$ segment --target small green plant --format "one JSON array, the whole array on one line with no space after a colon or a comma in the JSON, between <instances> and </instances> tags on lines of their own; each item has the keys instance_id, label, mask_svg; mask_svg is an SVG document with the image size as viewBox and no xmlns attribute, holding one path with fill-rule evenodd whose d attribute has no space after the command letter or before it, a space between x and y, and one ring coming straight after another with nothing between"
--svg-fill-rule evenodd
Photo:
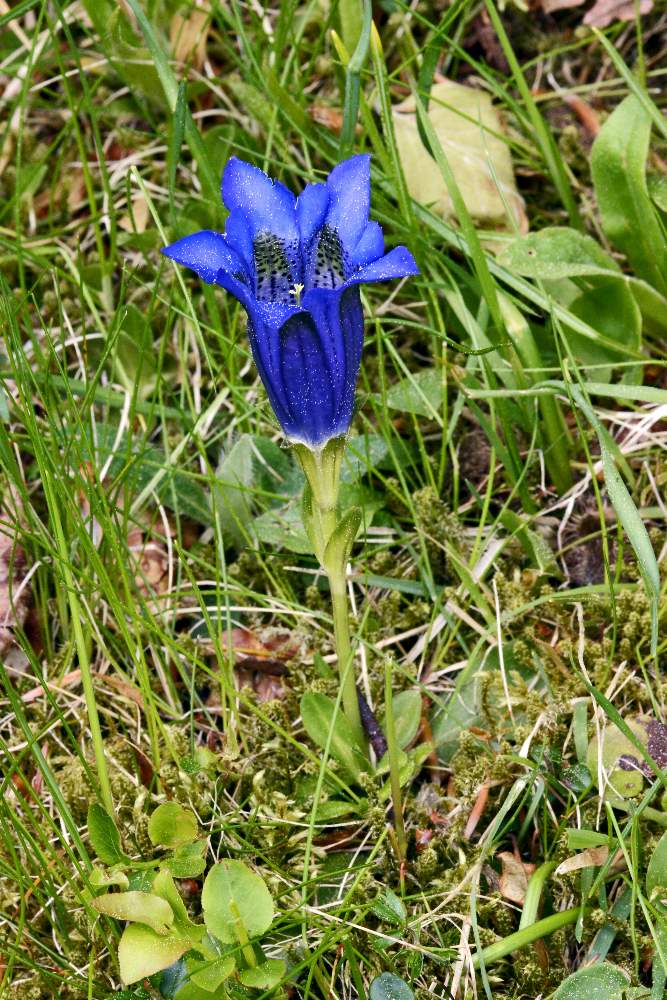
<instances>
[{"instance_id":1,"label":"small green plant","mask_svg":"<svg viewBox=\"0 0 667 1000\"><path fill-rule=\"evenodd\" d=\"M102 806L95 803L88 812L89 839L103 867L95 867L90 878L92 908L103 915L128 922L117 945L121 980L126 987L149 980L162 996L182 1000L214 1000L228 996L227 987L231 981L249 989L276 990L287 969L284 960L266 957L258 941L270 928L274 918L274 902L263 880L241 861L225 859L212 866L205 877L201 896L203 923L192 921L173 878L194 878L204 873L206 840L200 837L195 814L175 802L165 802L152 813L147 827L151 843L163 853L151 860L135 860L122 853L120 835L114 821Z\"/></svg>"}]
</instances>

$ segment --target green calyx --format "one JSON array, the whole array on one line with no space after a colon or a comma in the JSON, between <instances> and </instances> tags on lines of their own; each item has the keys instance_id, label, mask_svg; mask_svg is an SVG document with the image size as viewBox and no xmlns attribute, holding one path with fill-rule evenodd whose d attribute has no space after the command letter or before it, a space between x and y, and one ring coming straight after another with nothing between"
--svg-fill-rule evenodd
<instances>
[{"instance_id":1,"label":"green calyx","mask_svg":"<svg viewBox=\"0 0 667 1000\"><path fill-rule=\"evenodd\" d=\"M337 437L329 441L322 449L315 451L302 444L293 445L307 480L303 501L303 522L315 554L322 566L326 569L325 556L327 545L338 525L338 502L341 466L345 447L345 437Z\"/></svg>"}]
</instances>

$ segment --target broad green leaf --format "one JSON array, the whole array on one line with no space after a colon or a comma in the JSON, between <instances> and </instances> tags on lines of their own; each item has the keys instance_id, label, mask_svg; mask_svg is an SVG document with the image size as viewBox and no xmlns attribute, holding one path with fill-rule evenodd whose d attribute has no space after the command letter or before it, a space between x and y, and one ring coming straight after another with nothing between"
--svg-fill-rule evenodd
<instances>
[{"instance_id":1,"label":"broad green leaf","mask_svg":"<svg viewBox=\"0 0 667 1000\"><path fill-rule=\"evenodd\" d=\"M278 985L285 975L286 969L286 963L279 959L270 959L255 967L242 970L239 974L239 978L242 984L248 987L265 990L273 988Z\"/></svg>"},{"instance_id":2,"label":"broad green leaf","mask_svg":"<svg viewBox=\"0 0 667 1000\"><path fill-rule=\"evenodd\" d=\"M283 548L298 554L312 554L312 544L302 524L302 507L295 500L281 508L268 510L253 521L253 528L259 540L272 547Z\"/></svg>"},{"instance_id":3,"label":"broad green leaf","mask_svg":"<svg viewBox=\"0 0 667 1000\"><path fill-rule=\"evenodd\" d=\"M368 808L368 803L366 799L358 801L334 799L329 799L318 804L315 816L315 822L325 824L350 815L356 815L365 816Z\"/></svg>"},{"instance_id":4,"label":"broad green leaf","mask_svg":"<svg viewBox=\"0 0 667 1000\"><path fill-rule=\"evenodd\" d=\"M620 268L614 259L602 249L593 238L574 229L566 227L546 227L538 232L516 238L503 251L499 259L504 266L515 273L536 279L549 280L582 277L620 275Z\"/></svg>"},{"instance_id":5,"label":"broad green leaf","mask_svg":"<svg viewBox=\"0 0 667 1000\"><path fill-rule=\"evenodd\" d=\"M184 903L177 889L170 871L163 867L154 878L152 887L153 893L168 903L173 913L175 930L194 941L200 940L204 932L204 926L200 924L195 924L190 918Z\"/></svg>"},{"instance_id":6,"label":"broad green leaf","mask_svg":"<svg viewBox=\"0 0 667 1000\"><path fill-rule=\"evenodd\" d=\"M251 519L254 476L254 454L252 437L245 433L232 447L222 460L216 471L216 484L215 491L216 517L224 533L240 548L248 541L247 529Z\"/></svg>"},{"instance_id":7,"label":"broad green leaf","mask_svg":"<svg viewBox=\"0 0 667 1000\"><path fill-rule=\"evenodd\" d=\"M561 984L553 995L552 1000L624 1000L625 994L630 982L628 975L622 969L607 962L603 962L577 971L569 976Z\"/></svg>"},{"instance_id":8,"label":"broad green leaf","mask_svg":"<svg viewBox=\"0 0 667 1000\"><path fill-rule=\"evenodd\" d=\"M663 212L667 214L667 176L660 174L649 174L647 177L647 188L650 196L655 205Z\"/></svg>"},{"instance_id":9,"label":"broad green leaf","mask_svg":"<svg viewBox=\"0 0 667 1000\"><path fill-rule=\"evenodd\" d=\"M202 892L202 904L205 923L209 932L225 944L233 944L240 940L237 930L241 924L248 937L256 937L267 931L273 921L274 909L272 897L262 878L240 861L226 860L215 865L209 872L205 880Z\"/></svg>"},{"instance_id":10,"label":"broad green leaf","mask_svg":"<svg viewBox=\"0 0 667 1000\"><path fill-rule=\"evenodd\" d=\"M337 570L345 567L350 557L351 551L362 521L362 512L360 508L353 508L345 513L338 523L327 543L324 554L324 566L328 569L332 567Z\"/></svg>"},{"instance_id":11,"label":"broad green leaf","mask_svg":"<svg viewBox=\"0 0 667 1000\"><path fill-rule=\"evenodd\" d=\"M422 712L422 698L420 693L416 688L399 692L393 698L393 705L395 721L396 737L400 748L404 749L411 743L417 734L421 722ZM382 723L384 729L384 719Z\"/></svg>"},{"instance_id":12,"label":"broad green leaf","mask_svg":"<svg viewBox=\"0 0 667 1000\"><path fill-rule=\"evenodd\" d=\"M236 965L236 959L232 956L223 956L213 962L204 965L196 971L191 972L191 978L192 982L210 993L214 992L234 972Z\"/></svg>"},{"instance_id":13,"label":"broad green leaf","mask_svg":"<svg viewBox=\"0 0 667 1000\"><path fill-rule=\"evenodd\" d=\"M384 892L375 899L371 907L373 913L386 923L390 923L396 926L403 926L407 919L407 911L405 906L401 899L390 889L385 889Z\"/></svg>"},{"instance_id":14,"label":"broad green leaf","mask_svg":"<svg viewBox=\"0 0 667 1000\"><path fill-rule=\"evenodd\" d=\"M127 304L122 307L123 315L113 357L114 367L120 381L128 392L136 392L137 398L144 400L149 398L156 387L157 368L152 332L146 317L133 304Z\"/></svg>"},{"instance_id":15,"label":"broad green leaf","mask_svg":"<svg viewBox=\"0 0 667 1000\"><path fill-rule=\"evenodd\" d=\"M113 819L99 803L94 803L89 807L87 817L87 825L90 842L98 858L104 863L111 866L127 860L121 849L120 835Z\"/></svg>"},{"instance_id":16,"label":"broad green leaf","mask_svg":"<svg viewBox=\"0 0 667 1000\"><path fill-rule=\"evenodd\" d=\"M640 350L642 341L642 323L640 309L626 282L612 278L605 280L598 280L592 288L588 288L569 303L569 311L606 337L606 343L596 342L572 330L567 330L567 338L573 354L579 364L585 367L594 366L593 376L600 381L610 380L612 375L612 365L624 360L624 355L615 353L608 345L609 340L625 347ZM632 373L641 373L641 369L632 369ZM607 362L610 368L600 368ZM627 378L628 369L623 376Z\"/></svg>"},{"instance_id":17,"label":"broad green leaf","mask_svg":"<svg viewBox=\"0 0 667 1000\"><path fill-rule=\"evenodd\" d=\"M356 483L370 469L377 467L388 454L388 446L384 437L379 434L355 435L348 438L341 468L341 478L342 482Z\"/></svg>"},{"instance_id":18,"label":"broad green leaf","mask_svg":"<svg viewBox=\"0 0 667 1000\"><path fill-rule=\"evenodd\" d=\"M620 767L619 759L632 757L637 761L637 750L633 743L613 724L609 724L604 730L600 741L595 734L589 744L586 763L601 794L612 805L621 803L626 799L641 794L644 783L643 773L635 766ZM646 745L648 737L646 727L637 719L624 719L628 728ZM600 784L600 763L605 778Z\"/></svg>"},{"instance_id":19,"label":"broad green leaf","mask_svg":"<svg viewBox=\"0 0 667 1000\"><path fill-rule=\"evenodd\" d=\"M170 801L161 804L151 815L148 824L148 835L153 845L175 848L192 843L198 835L198 825L196 817L191 810L184 807L176 802Z\"/></svg>"},{"instance_id":20,"label":"broad green leaf","mask_svg":"<svg viewBox=\"0 0 667 1000\"><path fill-rule=\"evenodd\" d=\"M654 890L659 889L663 890L663 898L667 893L667 832L665 832L654 849L649 862L646 875L646 892L649 897L653 894Z\"/></svg>"},{"instance_id":21,"label":"broad green leaf","mask_svg":"<svg viewBox=\"0 0 667 1000\"><path fill-rule=\"evenodd\" d=\"M162 862L163 867L169 870L175 878L195 878L204 872L206 865L205 853L206 849L206 840L201 840L190 844L186 844L176 849L173 854Z\"/></svg>"},{"instance_id":22,"label":"broad green leaf","mask_svg":"<svg viewBox=\"0 0 667 1000\"><path fill-rule=\"evenodd\" d=\"M385 398L388 407L429 419L438 419L441 412L444 387L444 375L442 369L432 368L427 368L406 377L388 389Z\"/></svg>"},{"instance_id":23,"label":"broad green leaf","mask_svg":"<svg viewBox=\"0 0 667 1000\"><path fill-rule=\"evenodd\" d=\"M118 886L124 890L129 889L129 878L123 871L117 870L110 870L98 868L94 868L89 878L90 884L95 888Z\"/></svg>"},{"instance_id":24,"label":"broad green leaf","mask_svg":"<svg viewBox=\"0 0 667 1000\"><path fill-rule=\"evenodd\" d=\"M308 692L301 697L300 708L303 725L307 733L316 745L323 749L329 746L330 755L343 767L347 779L353 782L357 780L360 772L369 770L369 763L361 749L357 746L354 731L340 709L336 713L336 704L324 694Z\"/></svg>"},{"instance_id":25,"label":"broad green leaf","mask_svg":"<svg viewBox=\"0 0 667 1000\"><path fill-rule=\"evenodd\" d=\"M596 197L604 231L613 246L625 253L636 276L647 281L663 294L667 293L667 248L662 230L649 195L645 172L651 132L651 117L639 99L631 94L621 102L603 125L594 143L591 154L591 168Z\"/></svg>"},{"instance_id":26,"label":"broad green leaf","mask_svg":"<svg viewBox=\"0 0 667 1000\"><path fill-rule=\"evenodd\" d=\"M171 907L167 901L160 897L151 893L131 890L125 892L111 893L92 899L92 905L98 912L116 919L130 921L147 925L159 935L164 935L168 933L174 922L174 914Z\"/></svg>"},{"instance_id":27,"label":"broad green leaf","mask_svg":"<svg viewBox=\"0 0 667 1000\"><path fill-rule=\"evenodd\" d=\"M188 940L175 934L170 934L163 936L157 934L148 927L137 924L132 924L124 930L118 949L118 956L121 978L124 984L128 985L149 977L169 967L181 957L191 946Z\"/></svg>"},{"instance_id":28,"label":"broad green leaf","mask_svg":"<svg viewBox=\"0 0 667 1000\"><path fill-rule=\"evenodd\" d=\"M594 340L567 326L568 343L578 363L584 366L611 364L624 360L626 355L613 351L614 343L636 351L640 351L642 326L640 309L632 288L613 258L606 253L592 237L566 227L549 227L539 232L515 239L504 251L501 258L504 265L516 273L547 282L550 293L576 317L601 334L600 340ZM611 370L596 368L595 377L601 381L611 378Z\"/></svg>"},{"instance_id":29,"label":"broad green leaf","mask_svg":"<svg viewBox=\"0 0 667 1000\"><path fill-rule=\"evenodd\" d=\"M299 554L313 554L313 545L303 524L304 508L300 497L279 508L273 508L256 518L253 523L253 528L258 538L264 543L273 547L281 547ZM340 505L343 509L352 506L362 507L364 524L370 525L376 512L384 506L384 497L376 492L363 486L349 482L342 482L339 495Z\"/></svg>"},{"instance_id":30,"label":"broad green leaf","mask_svg":"<svg viewBox=\"0 0 667 1000\"><path fill-rule=\"evenodd\" d=\"M371 982L369 994L370 1000L414 1000L414 994L411 988L404 980L389 972L385 972L378 976Z\"/></svg>"}]
</instances>

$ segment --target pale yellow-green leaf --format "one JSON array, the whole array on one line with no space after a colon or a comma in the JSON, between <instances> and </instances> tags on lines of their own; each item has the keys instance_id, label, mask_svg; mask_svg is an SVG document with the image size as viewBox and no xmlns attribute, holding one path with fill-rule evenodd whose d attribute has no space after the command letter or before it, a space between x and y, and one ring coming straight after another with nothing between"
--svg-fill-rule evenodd
<instances>
[{"instance_id":1,"label":"pale yellow-green leaf","mask_svg":"<svg viewBox=\"0 0 667 1000\"><path fill-rule=\"evenodd\" d=\"M511 157L500 120L488 94L480 90L443 80L433 85L429 107L429 117L451 168L468 210L474 220L489 227L514 231L525 227L525 218L522 199L517 191ZM412 197L446 219L453 215L452 205L441 171L424 146L418 131L414 99L410 98L394 109L393 115L397 146L408 190Z\"/></svg>"},{"instance_id":2,"label":"pale yellow-green leaf","mask_svg":"<svg viewBox=\"0 0 667 1000\"><path fill-rule=\"evenodd\" d=\"M109 893L93 900L92 905L98 912L117 919L126 920L148 925L158 934L167 934L174 921L174 915L171 907L165 899L151 893L139 891L126 891L128 892Z\"/></svg>"},{"instance_id":3,"label":"pale yellow-green leaf","mask_svg":"<svg viewBox=\"0 0 667 1000\"><path fill-rule=\"evenodd\" d=\"M177 935L160 936L149 928L138 924L132 924L125 929L119 943L118 954L121 978L124 985L130 985L167 968L179 959L191 946L188 940Z\"/></svg>"}]
</instances>

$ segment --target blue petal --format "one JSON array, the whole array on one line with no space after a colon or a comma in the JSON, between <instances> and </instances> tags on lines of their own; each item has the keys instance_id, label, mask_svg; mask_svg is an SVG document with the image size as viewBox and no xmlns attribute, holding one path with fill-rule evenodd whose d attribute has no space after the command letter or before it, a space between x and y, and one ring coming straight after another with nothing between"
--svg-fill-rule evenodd
<instances>
[{"instance_id":1,"label":"blue petal","mask_svg":"<svg viewBox=\"0 0 667 1000\"><path fill-rule=\"evenodd\" d=\"M285 428L289 438L319 447L331 438L347 433L351 421L363 342L364 324L362 307L357 289L330 289L316 288L306 292L303 302L309 320L300 320L298 342L302 349L299 363L292 358L292 367L286 368L285 341L282 346L283 355L282 362L286 391L290 394L290 384L294 386L291 403L294 418L289 428ZM288 326L295 329L299 317L295 317ZM304 396L303 389L305 385L311 386ZM303 406L297 406L297 401L303 398ZM299 369L298 364L306 366ZM312 339L317 334L317 341Z\"/></svg>"},{"instance_id":2,"label":"blue petal","mask_svg":"<svg viewBox=\"0 0 667 1000\"><path fill-rule=\"evenodd\" d=\"M253 242L252 237L245 214L239 208L231 212L226 221L225 238L227 243L243 260L249 272L252 273L253 265Z\"/></svg>"},{"instance_id":3,"label":"blue petal","mask_svg":"<svg viewBox=\"0 0 667 1000\"><path fill-rule=\"evenodd\" d=\"M346 251L351 254L361 237L367 224L370 210L370 157L366 154L354 156L338 165L331 172L327 180L327 186L329 193L329 207L325 222L336 230Z\"/></svg>"},{"instance_id":4,"label":"blue petal","mask_svg":"<svg viewBox=\"0 0 667 1000\"><path fill-rule=\"evenodd\" d=\"M371 221L367 225L351 256L351 263L353 267L357 267L365 265L375 261L384 255L384 241L382 228L377 222Z\"/></svg>"},{"instance_id":5,"label":"blue petal","mask_svg":"<svg viewBox=\"0 0 667 1000\"><path fill-rule=\"evenodd\" d=\"M248 336L254 360L272 407L280 424L284 427L290 419L289 401L286 395L282 377L281 362L280 329L290 317L299 312L298 306L260 301L253 298L246 306L248 314Z\"/></svg>"},{"instance_id":6,"label":"blue petal","mask_svg":"<svg viewBox=\"0 0 667 1000\"><path fill-rule=\"evenodd\" d=\"M316 232L323 224L329 202L329 195L326 184L311 184L306 187L298 198L296 207L296 211L302 244L308 244Z\"/></svg>"},{"instance_id":7,"label":"blue petal","mask_svg":"<svg viewBox=\"0 0 667 1000\"><path fill-rule=\"evenodd\" d=\"M298 239L298 230L296 222L294 195L280 183L274 182L258 168L233 156L226 165L222 180L222 195L224 203L230 211L239 210L244 213L252 238L259 232L268 232L286 241L294 241Z\"/></svg>"},{"instance_id":8,"label":"blue petal","mask_svg":"<svg viewBox=\"0 0 667 1000\"><path fill-rule=\"evenodd\" d=\"M239 273L243 274L245 270L243 263L236 253L230 248L222 235L212 231L200 231L179 240L161 250L163 254L179 263L192 269L205 281L212 284L218 282L219 271L232 275Z\"/></svg>"},{"instance_id":9,"label":"blue petal","mask_svg":"<svg viewBox=\"0 0 667 1000\"><path fill-rule=\"evenodd\" d=\"M336 377L330 366L330 361L321 332L309 314L300 312L285 323L280 332L281 374L287 400L289 413L283 424L283 429L290 440L301 442L310 446L318 446L332 436L331 429L335 421L336 407L335 389Z\"/></svg>"},{"instance_id":10,"label":"blue petal","mask_svg":"<svg viewBox=\"0 0 667 1000\"><path fill-rule=\"evenodd\" d=\"M402 245L393 249L383 257L363 267L347 279L346 286L370 282L378 282L420 274L413 256L408 249Z\"/></svg>"}]
</instances>

